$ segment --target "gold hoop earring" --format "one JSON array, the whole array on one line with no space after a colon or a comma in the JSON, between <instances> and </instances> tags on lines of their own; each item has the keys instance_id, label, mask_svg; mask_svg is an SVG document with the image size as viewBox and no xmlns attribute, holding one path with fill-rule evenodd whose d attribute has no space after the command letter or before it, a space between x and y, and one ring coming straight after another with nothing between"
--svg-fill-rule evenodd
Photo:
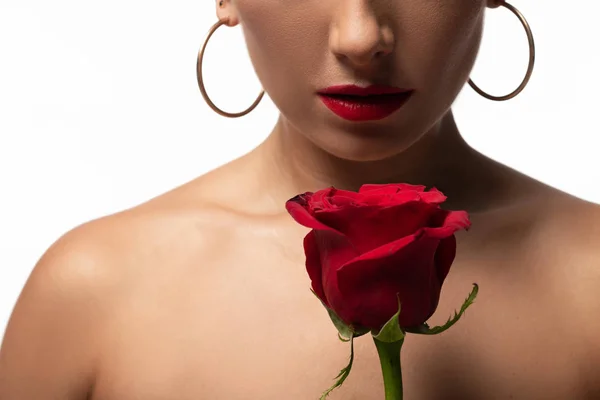
<instances>
[{"instance_id":1,"label":"gold hoop earring","mask_svg":"<svg viewBox=\"0 0 600 400\"><path fill-rule=\"evenodd\" d=\"M259 104L263 97L265 92L262 90L258 97L250 107L242 112L232 113L227 112L217 107L211 100L206 91L203 80L202 67L205 49L212 35L219 27L227 22L227 20L220 20L213 25L209 31L201 49L200 49L197 61L197 79L199 88L206 103L217 113L223 116L231 118L235 118L243 116L250 112Z\"/></svg>"},{"instance_id":2,"label":"gold hoop earring","mask_svg":"<svg viewBox=\"0 0 600 400\"><path fill-rule=\"evenodd\" d=\"M500 5L505 7L514 13L519 19L525 29L528 38L530 55L528 68L525 77L519 87L510 94L503 96L493 96L483 91L470 79L468 81L470 85L477 93L486 98L495 101L502 101L510 99L518 95L527 85L531 77L533 71L535 60L535 45L532 31L525 17L513 6L502 0Z\"/></svg>"}]
</instances>

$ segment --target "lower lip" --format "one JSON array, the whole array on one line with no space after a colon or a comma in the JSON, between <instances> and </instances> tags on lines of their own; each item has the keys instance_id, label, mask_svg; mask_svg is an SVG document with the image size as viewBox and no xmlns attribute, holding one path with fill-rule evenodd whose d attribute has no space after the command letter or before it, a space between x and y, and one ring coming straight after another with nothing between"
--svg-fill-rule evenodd
<instances>
[{"instance_id":1,"label":"lower lip","mask_svg":"<svg viewBox=\"0 0 600 400\"><path fill-rule=\"evenodd\" d=\"M331 96L324 94L319 94L319 97L326 107L341 118L351 121L363 121L380 120L392 114L400 108L408 99L412 92L405 92L403 93L362 97L356 96Z\"/></svg>"}]
</instances>

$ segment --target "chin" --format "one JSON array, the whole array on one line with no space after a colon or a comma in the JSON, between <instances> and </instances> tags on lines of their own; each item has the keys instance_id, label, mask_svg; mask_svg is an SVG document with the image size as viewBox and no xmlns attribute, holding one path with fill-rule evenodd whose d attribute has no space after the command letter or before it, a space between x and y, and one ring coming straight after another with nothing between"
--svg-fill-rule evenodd
<instances>
[{"instance_id":1,"label":"chin","mask_svg":"<svg viewBox=\"0 0 600 400\"><path fill-rule=\"evenodd\" d=\"M333 145L319 145L326 152L340 159L357 162L367 162L380 161L394 156L400 153L404 150L404 147L397 144L393 145L388 143L387 145L381 143L375 144L370 144L360 143L363 141L352 141L348 140L344 142Z\"/></svg>"},{"instance_id":2,"label":"chin","mask_svg":"<svg viewBox=\"0 0 600 400\"><path fill-rule=\"evenodd\" d=\"M329 130L328 140L323 140L323 138L315 138L314 143L324 151L340 159L358 162L368 162L384 160L397 155L401 153L411 146L418 138L416 137L408 137L398 134L401 129L387 130L380 128L374 128L368 132L349 132L346 130Z\"/></svg>"}]
</instances>

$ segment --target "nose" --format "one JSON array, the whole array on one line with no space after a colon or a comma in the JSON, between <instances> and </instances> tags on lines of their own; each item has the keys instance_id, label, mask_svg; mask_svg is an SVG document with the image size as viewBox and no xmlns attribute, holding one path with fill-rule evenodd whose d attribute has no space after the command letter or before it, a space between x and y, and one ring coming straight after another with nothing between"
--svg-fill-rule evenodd
<instances>
[{"instance_id":1,"label":"nose","mask_svg":"<svg viewBox=\"0 0 600 400\"><path fill-rule=\"evenodd\" d=\"M394 43L394 37L390 28L382 24L368 4L370 0L345 0L336 2L337 6L329 40L330 50L339 58L346 59L357 67L365 67L393 51Z\"/></svg>"}]
</instances>

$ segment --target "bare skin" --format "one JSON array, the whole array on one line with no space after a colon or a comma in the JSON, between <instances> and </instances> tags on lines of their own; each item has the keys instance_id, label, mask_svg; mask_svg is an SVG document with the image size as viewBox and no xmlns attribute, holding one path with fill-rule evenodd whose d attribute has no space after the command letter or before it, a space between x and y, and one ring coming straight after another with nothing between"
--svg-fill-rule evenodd
<instances>
[{"instance_id":1,"label":"bare skin","mask_svg":"<svg viewBox=\"0 0 600 400\"><path fill-rule=\"evenodd\" d=\"M283 114L268 138L250 153L137 207L83 224L60 238L40 259L14 308L0 353L0 399L123 400L152 399L317 399L348 361L349 344L340 342L324 309L309 291L310 282L304 267L302 240L309 230L295 223L283 208L286 200L297 194L330 186L354 190L364 183L405 182L437 187L449 197L443 207L469 211L473 229L456 233L458 252L431 324L442 323L461 304L475 281L482 287L477 301L458 324L438 337L408 336L402 354L405 398L418 400L457 399L596 399L600 397L600 322L600 299L596 291L600 284L600 207L553 189L479 154L462 140L448 107L468 75L476 53L484 2L479 0L451 0L426 6L422 0L389 3L339 0L302 2L282 0L239 0L218 8L218 15L234 25L241 20L258 75ZM365 79L399 68L384 68L381 53L401 64L417 94L398 113L377 122L353 124L333 118L309 93L320 85L340 83L346 74ZM377 353L368 334L355 341L355 363L349 378L328 399L382 400L383 386ZM315 47L299 47L306 42L325 45L330 82L316 82L322 71L311 71L320 55ZM394 50L401 36L407 61ZM300 52L305 63L297 69L293 54ZM389 21L416 25L403 30ZM329 42L318 39L329 28ZM275 53L288 55L270 63Z\"/></svg>"},{"instance_id":2,"label":"bare skin","mask_svg":"<svg viewBox=\"0 0 600 400\"><path fill-rule=\"evenodd\" d=\"M61 238L36 266L10 321L0 359L0 398L125 400L144 399L316 399L348 360L349 345L342 343L320 303L310 294L301 242L308 229L297 225L280 206L270 210L268 193L276 193L275 182L256 174L256 151L138 207L82 225ZM530 189L512 194L508 203L471 214L473 226L469 232L457 232L458 255L443 289L439 309L430 322L442 323L461 303L475 281L482 287L478 301L458 324L444 334L434 337L408 336L402 355L406 399L596 399L599 395L600 356L597 289L600 279L598 268L599 207L540 184L512 170L499 185L509 194L511 187ZM330 399L383 399L382 382L375 347L368 335L355 340L355 365L346 383L331 394ZM492 175L505 168L491 161L486 161ZM241 196L231 196L229 182L234 180Z\"/></svg>"}]
</instances>

